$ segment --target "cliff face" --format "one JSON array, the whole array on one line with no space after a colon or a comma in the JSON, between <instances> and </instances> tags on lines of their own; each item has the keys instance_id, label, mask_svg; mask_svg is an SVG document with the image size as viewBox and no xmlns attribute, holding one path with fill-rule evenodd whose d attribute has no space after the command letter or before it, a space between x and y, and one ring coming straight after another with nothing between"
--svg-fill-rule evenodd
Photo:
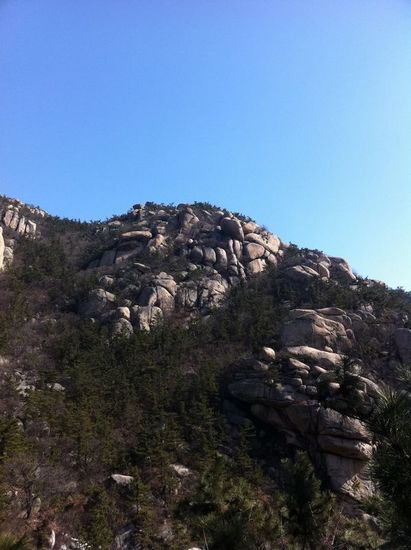
<instances>
[{"instance_id":1,"label":"cliff face","mask_svg":"<svg viewBox=\"0 0 411 550\"><path fill-rule=\"evenodd\" d=\"M21 299L33 302L20 317L22 339L9 334L2 339L3 377L12 377L19 395L11 401L10 417L20 420L22 431L34 424L25 407L29 398L32 408L35 394L46 387L63 398L70 375L59 364L58 354L51 355L45 341L57 339L62 323L91 323L103 329L107 342L129 340L177 325L188 332L191 326L221 326L220 310L228 329L227 346L232 350L221 368L222 384L220 391L223 414L229 427L228 441L236 440L247 422L264 428L264 432L278 438L283 448L306 450L326 484L351 505L373 494L374 487L366 467L373 452L373 441L366 422L385 385L396 385L396 368L411 361L411 331L408 324L411 297L402 291L390 291L383 284L358 278L345 260L285 243L249 218L204 204L169 206L137 203L127 214L102 222L85 224L52 218L43 211L3 197L0 210L0 280L4 296L13 296L3 304L2 332L7 333L7 323L21 302L12 289L18 279ZM57 532L63 542L59 513L44 505L33 511L34 500L24 504L17 489L13 513L35 529L46 512L52 515L54 545ZM269 452L265 456L261 446L259 461L270 469L275 461ZM54 427L45 426L45 445L52 446L50 435ZM196 369L196 359L183 366L188 373ZM43 371L53 372L45 386ZM46 287L60 281L52 293ZM35 362L28 359L37 350ZM206 353L213 357L213 350L209 347Z\"/></svg>"}]
</instances>

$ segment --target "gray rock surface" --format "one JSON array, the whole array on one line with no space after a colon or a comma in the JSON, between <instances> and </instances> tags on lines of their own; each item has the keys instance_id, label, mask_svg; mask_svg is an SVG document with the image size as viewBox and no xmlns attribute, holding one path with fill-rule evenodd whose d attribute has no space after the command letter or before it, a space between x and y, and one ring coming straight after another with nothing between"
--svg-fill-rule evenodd
<instances>
[{"instance_id":1,"label":"gray rock surface","mask_svg":"<svg viewBox=\"0 0 411 550\"><path fill-rule=\"evenodd\" d=\"M393 339L399 354L401 361L411 367L411 330L406 328L399 328L394 331L393 335Z\"/></svg>"},{"instance_id":2,"label":"gray rock surface","mask_svg":"<svg viewBox=\"0 0 411 550\"><path fill-rule=\"evenodd\" d=\"M246 257L250 260L254 260L263 257L265 252L265 248L261 244L253 243L246 243L244 247Z\"/></svg>"},{"instance_id":3,"label":"gray rock surface","mask_svg":"<svg viewBox=\"0 0 411 550\"><path fill-rule=\"evenodd\" d=\"M366 474L366 465L372 454L372 445L371 436L364 422L329 407L325 408L323 402L318 400L320 383L327 383L330 399L334 399L336 404L344 400L340 393L340 384L333 381L332 375L342 359L342 355L307 346L292 346L282 349L278 354L262 352L257 356L261 359L271 359L268 364L275 364L281 381L272 380L269 366L266 370L255 368L260 361L252 358L238 360L237 368L233 370L233 380L228 386L229 392L235 399L249 404L253 415L276 430L283 433L288 444L304 448L322 458L319 463L326 464L331 486L336 490L355 499L360 499L369 494L372 489ZM379 388L373 382L357 375L358 381L362 382L366 391L361 393L364 402ZM323 310L321 314L340 317L346 312L336 309ZM290 314L294 320L304 319L308 311L296 310ZM317 321L320 315L310 310L307 317L311 321ZM331 325L325 324L331 332L336 326L333 320ZM339 323L337 329L344 334L344 326ZM366 379L369 383L370 395L367 390ZM324 345L324 341L317 343Z\"/></svg>"},{"instance_id":4,"label":"gray rock surface","mask_svg":"<svg viewBox=\"0 0 411 550\"><path fill-rule=\"evenodd\" d=\"M337 351L348 351L352 346L352 341L348 336L344 325L338 321L326 316L326 312L322 311L322 316L319 312L312 310L305 310L299 309L290 312L291 320L285 324L282 334L282 342L285 347L296 346L308 346L319 349L323 349L327 346Z\"/></svg>"},{"instance_id":5,"label":"gray rock surface","mask_svg":"<svg viewBox=\"0 0 411 550\"><path fill-rule=\"evenodd\" d=\"M288 277L294 281L302 283L308 282L315 278L319 278L319 273L313 269L307 266L303 265L299 265L297 266L289 267L285 272Z\"/></svg>"},{"instance_id":6,"label":"gray rock surface","mask_svg":"<svg viewBox=\"0 0 411 550\"><path fill-rule=\"evenodd\" d=\"M121 318L117 320L116 320L113 326L113 333L114 335L123 336L129 336L133 334L133 327L129 320L125 318Z\"/></svg>"},{"instance_id":7,"label":"gray rock surface","mask_svg":"<svg viewBox=\"0 0 411 550\"><path fill-rule=\"evenodd\" d=\"M101 288L93 290L89 293L88 300L84 303L80 305L80 312L82 315L90 317L102 314L115 302L115 295Z\"/></svg>"},{"instance_id":8,"label":"gray rock surface","mask_svg":"<svg viewBox=\"0 0 411 550\"><path fill-rule=\"evenodd\" d=\"M112 474L109 478L117 484L117 485L124 486L128 486L133 482L134 478L131 476L119 474Z\"/></svg>"},{"instance_id":9,"label":"gray rock surface","mask_svg":"<svg viewBox=\"0 0 411 550\"><path fill-rule=\"evenodd\" d=\"M342 282L353 283L356 281L356 277L353 272L349 265L344 259L335 257L330 257L331 262L330 271L331 275Z\"/></svg>"},{"instance_id":10,"label":"gray rock surface","mask_svg":"<svg viewBox=\"0 0 411 550\"><path fill-rule=\"evenodd\" d=\"M150 331L155 326L162 322L163 318L163 314L162 310L158 307L150 305L146 306L137 306L132 307L132 319L134 324L138 330Z\"/></svg>"},{"instance_id":11,"label":"gray rock surface","mask_svg":"<svg viewBox=\"0 0 411 550\"><path fill-rule=\"evenodd\" d=\"M220 222L222 232L228 236L239 241L244 241L244 235L243 230L240 223L237 219L225 217Z\"/></svg>"},{"instance_id":12,"label":"gray rock surface","mask_svg":"<svg viewBox=\"0 0 411 550\"><path fill-rule=\"evenodd\" d=\"M263 361L269 363L275 361L276 355L274 349L266 346L262 347L259 354L259 358Z\"/></svg>"}]
</instances>

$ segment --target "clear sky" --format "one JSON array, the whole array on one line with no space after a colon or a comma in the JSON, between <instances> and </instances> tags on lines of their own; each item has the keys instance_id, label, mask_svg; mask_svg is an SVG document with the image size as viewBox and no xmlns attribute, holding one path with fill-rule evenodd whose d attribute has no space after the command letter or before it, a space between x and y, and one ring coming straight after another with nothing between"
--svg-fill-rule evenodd
<instances>
[{"instance_id":1,"label":"clear sky","mask_svg":"<svg viewBox=\"0 0 411 550\"><path fill-rule=\"evenodd\" d=\"M249 215L287 241L347 258L358 273L411 290L411 2L407 0L85 0L0 0L0 192L43 207L53 214L84 219L101 219L127 210L135 202L152 201L170 203L208 201Z\"/></svg>"}]
</instances>

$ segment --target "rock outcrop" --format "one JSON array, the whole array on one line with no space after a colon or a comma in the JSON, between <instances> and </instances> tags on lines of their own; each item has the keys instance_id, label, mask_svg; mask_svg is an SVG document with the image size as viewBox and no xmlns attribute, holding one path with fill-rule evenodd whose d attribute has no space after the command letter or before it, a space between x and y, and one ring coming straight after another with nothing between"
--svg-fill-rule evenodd
<instances>
[{"instance_id":1,"label":"rock outcrop","mask_svg":"<svg viewBox=\"0 0 411 550\"><path fill-rule=\"evenodd\" d=\"M271 426L279 433L283 434L288 444L308 450L320 469L325 469L331 487L338 492L351 498L360 499L372 493L373 487L368 476L367 465L372 453L372 439L364 422L358 419L358 415L367 415L372 409L381 391L376 381L359 374L361 362L351 361L350 371L344 370L343 365L347 353L352 353L352 344L356 339L355 330L364 331L365 319L355 326L351 320L360 317L359 312L347 312L339 308L325 308L316 310L291 310L282 330L282 348L276 352L264 348L255 356L239 360L231 368L231 380L227 389L235 400L248 404L251 415ZM406 357L409 349L411 330L399 328L395 331L393 336L402 357ZM374 328L374 319L370 318L368 322Z\"/></svg>"},{"instance_id":2,"label":"rock outcrop","mask_svg":"<svg viewBox=\"0 0 411 550\"><path fill-rule=\"evenodd\" d=\"M36 234L37 224L26 216L32 215L44 218L46 214L43 210L26 205L15 199L13 202L5 205L0 208L0 219L4 226L14 231L20 235L26 235L33 238Z\"/></svg>"},{"instance_id":3,"label":"rock outcrop","mask_svg":"<svg viewBox=\"0 0 411 550\"><path fill-rule=\"evenodd\" d=\"M176 207L156 208L152 205L136 204L128 215L108 221L98 230L108 233L112 244L100 256L89 263L89 268L109 273L124 269L134 274L135 283L124 288L118 300L125 299L131 301L131 306L159 308L161 316L157 310L140 310L131 321L136 330L147 330L161 318L165 318L176 310L190 313L206 314L212 309L222 304L230 288L259 275L267 269L284 269L285 276L298 283L305 283L313 278L332 279L331 271L338 274L339 280L342 271L352 272L344 260L327 257L324 253L310 251L304 255L285 244L276 236L252 221L238 217L231 213L182 204ZM290 348L299 346L302 338L307 340L307 331L312 331L312 339L306 344L318 348L325 343L328 348L335 348L334 332L338 328L339 351L348 350L352 345L352 334L348 318L341 319L337 312L302 312L284 329L284 338ZM160 260L169 266L167 272L157 272L149 267L141 268L145 263ZM84 315L92 315L93 308L84 306L80 309Z\"/></svg>"},{"instance_id":4,"label":"rock outcrop","mask_svg":"<svg viewBox=\"0 0 411 550\"><path fill-rule=\"evenodd\" d=\"M330 348L336 351L346 351L352 347L353 339L353 333L349 328L352 324L350 317L343 311L336 308L331 308L336 311L317 310L294 310L290 312L290 321L285 325L282 336L283 345L287 347L294 346L307 345L314 348L321 349Z\"/></svg>"},{"instance_id":5,"label":"rock outcrop","mask_svg":"<svg viewBox=\"0 0 411 550\"><path fill-rule=\"evenodd\" d=\"M400 358L403 363L411 367L411 329L403 328L397 328L393 334L393 338Z\"/></svg>"},{"instance_id":6,"label":"rock outcrop","mask_svg":"<svg viewBox=\"0 0 411 550\"><path fill-rule=\"evenodd\" d=\"M11 200L0 196L0 271L12 264L14 256L14 250L16 242L16 238L24 237L33 239L38 235L37 224L34 220L38 218L42 219L46 217L46 213L42 210L25 204L15 199Z\"/></svg>"},{"instance_id":7,"label":"rock outcrop","mask_svg":"<svg viewBox=\"0 0 411 550\"><path fill-rule=\"evenodd\" d=\"M334 392L326 383L326 397L320 398L321 377L325 373L334 372L331 368L331 364L327 362L327 369L313 365L313 356L308 352L303 358L308 362L303 362L292 357L285 363L275 365L261 359L257 360L240 361L232 370L233 381L229 384L228 389L231 395L238 400L250 404L250 413L284 435L288 444L305 449L310 453L319 466L325 466L330 485L335 490L352 498L359 499L370 494L372 485L367 476L367 464L372 452L371 437L364 423L359 420L332 408L343 397L339 395L339 385ZM364 390L361 396L365 404L369 404L373 398ZM276 381L279 373L281 381Z\"/></svg>"}]
</instances>

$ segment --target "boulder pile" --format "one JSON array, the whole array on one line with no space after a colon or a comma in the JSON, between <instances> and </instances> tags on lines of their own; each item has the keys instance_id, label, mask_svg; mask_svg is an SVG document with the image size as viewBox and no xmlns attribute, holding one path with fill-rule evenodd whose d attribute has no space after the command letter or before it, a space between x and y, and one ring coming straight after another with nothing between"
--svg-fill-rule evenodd
<instances>
[{"instance_id":1,"label":"boulder pile","mask_svg":"<svg viewBox=\"0 0 411 550\"><path fill-rule=\"evenodd\" d=\"M356 279L347 263L338 258L329 258L325 254L311 251L307 254L291 253L290 247L273 234L249 219L229 212L181 204L176 207L157 207L151 204L136 204L128 215L109 221L99 229L109 235L111 244L99 256L90 262L88 268L108 274L116 273L116 281L123 286L114 300L96 301L96 290L91 293L88 302L80 308L84 315L101 317L106 321L118 316L117 308L124 305L130 308L130 315L127 319L127 332L132 327L137 330L148 330L176 310L183 310L188 314L205 314L221 304L230 288L258 275L268 268L275 269L282 265L288 278L305 284L311 278L331 279L334 272L341 280L344 269L351 274L345 278L353 283ZM343 349L349 349L352 336L348 318L340 319L338 312L320 312L314 320L309 318L311 312L301 312L283 337L293 345L298 345L298 332L313 330L313 339L326 342L329 347L333 347L333 331L336 326L344 337ZM167 270L154 268L153 264L167 266Z\"/></svg>"}]
</instances>

